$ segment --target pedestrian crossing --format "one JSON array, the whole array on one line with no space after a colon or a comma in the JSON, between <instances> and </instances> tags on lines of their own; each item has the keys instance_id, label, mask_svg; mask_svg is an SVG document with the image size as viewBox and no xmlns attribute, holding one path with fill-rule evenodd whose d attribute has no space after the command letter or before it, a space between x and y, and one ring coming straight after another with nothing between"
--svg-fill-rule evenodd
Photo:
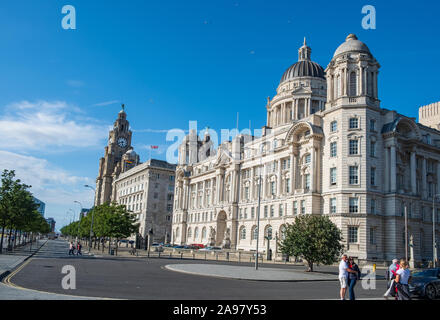
<instances>
[{"instance_id":1,"label":"pedestrian crossing","mask_svg":"<svg viewBox=\"0 0 440 320\"><path fill-rule=\"evenodd\" d=\"M89 258L93 257L83 251L81 255L69 255L69 242L62 240L47 240L47 242L34 254L33 259L46 259L69 258L74 259Z\"/></svg>"}]
</instances>

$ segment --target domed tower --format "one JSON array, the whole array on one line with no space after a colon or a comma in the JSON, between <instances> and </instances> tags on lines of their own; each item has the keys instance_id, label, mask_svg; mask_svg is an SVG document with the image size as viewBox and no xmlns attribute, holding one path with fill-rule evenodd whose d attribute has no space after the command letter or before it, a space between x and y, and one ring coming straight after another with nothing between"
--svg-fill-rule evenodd
<instances>
[{"instance_id":1,"label":"domed tower","mask_svg":"<svg viewBox=\"0 0 440 320\"><path fill-rule=\"evenodd\" d=\"M353 34L349 34L346 38L345 42L340 45L335 52L333 57L326 70L328 94L327 108L338 105L366 105L379 108L381 103L378 99L378 81L377 81L380 65L371 53L368 47Z\"/></svg>"},{"instance_id":2,"label":"domed tower","mask_svg":"<svg viewBox=\"0 0 440 320\"><path fill-rule=\"evenodd\" d=\"M303 45L298 51L298 61L287 69L284 73L277 89L277 94L272 100L268 99L267 110L267 127L275 127L288 124L295 120L300 120L324 109L326 100L326 85L324 69L320 65L315 62L311 61L311 49L307 44L305 38Z\"/></svg>"}]
</instances>

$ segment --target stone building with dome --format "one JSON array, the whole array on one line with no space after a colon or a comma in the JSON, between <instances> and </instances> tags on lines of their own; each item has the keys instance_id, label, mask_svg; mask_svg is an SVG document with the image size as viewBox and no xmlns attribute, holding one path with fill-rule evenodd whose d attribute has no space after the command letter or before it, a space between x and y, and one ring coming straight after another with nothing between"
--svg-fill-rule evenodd
<instances>
[{"instance_id":1,"label":"stone building with dome","mask_svg":"<svg viewBox=\"0 0 440 320\"><path fill-rule=\"evenodd\" d=\"M144 163L140 163L140 158L131 145L132 135L126 113L122 104L122 109L119 113L113 128L109 133L108 144L105 148L105 154L99 163L99 174L96 181L95 206L105 203L115 203L125 205L128 210L135 214L140 225L139 233L131 238L138 240L138 245L145 246L150 235L152 241L163 242L169 242L171 237L171 228L174 194L174 181L176 165L170 164L165 161L151 159Z\"/></svg>"},{"instance_id":2,"label":"stone building with dome","mask_svg":"<svg viewBox=\"0 0 440 320\"><path fill-rule=\"evenodd\" d=\"M248 251L255 250L257 237L262 251L269 247L276 253L278 240L283 238L286 224L293 222L296 216L306 214L327 215L342 231L346 253L363 261L388 261L405 256L405 245L413 254L413 262L430 261L433 257L433 197L440 193L440 132L399 113L382 107L379 99L378 82L380 65L367 46L351 33L336 50L326 69L311 60L311 49L305 41L298 54L298 61L286 70L281 79L274 97L267 100L266 111L267 122L261 137L238 135L230 141L224 142L216 149L209 145L209 133L202 139L194 132L190 132L179 148L179 161L176 171L176 178L172 233L172 242L182 244L200 243ZM259 233L257 227L257 220L259 192L261 196ZM408 243L405 236L405 209L408 217ZM440 218L439 203L434 210L436 221ZM436 222L436 235L439 239L439 224Z\"/></svg>"}]
</instances>

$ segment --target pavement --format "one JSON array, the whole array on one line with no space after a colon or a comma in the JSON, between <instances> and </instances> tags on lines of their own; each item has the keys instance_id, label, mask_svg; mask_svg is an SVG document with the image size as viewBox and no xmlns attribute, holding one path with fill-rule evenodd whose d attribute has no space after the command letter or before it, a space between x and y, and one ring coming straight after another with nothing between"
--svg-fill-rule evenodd
<instances>
[{"instance_id":1,"label":"pavement","mask_svg":"<svg viewBox=\"0 0 440 320\"><path fill-rule=\"evenodd\" d=\"M202 264L170 264L165 266L165 268L172 271L202 276L206 276L242 280L265 281L280 281L284 282L303 281L338 281L338 274L326 273L308 272L297 270L291 268L287 269L261 267L256 271L255 267L247 266L238 266L219 264L214 265Z\"/></svg>"}]
</instances>

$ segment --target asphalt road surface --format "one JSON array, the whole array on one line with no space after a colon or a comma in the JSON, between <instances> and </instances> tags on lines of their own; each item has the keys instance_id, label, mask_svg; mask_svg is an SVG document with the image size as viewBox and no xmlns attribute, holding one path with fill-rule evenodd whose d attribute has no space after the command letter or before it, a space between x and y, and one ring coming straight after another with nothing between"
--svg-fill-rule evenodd
<instances>
[{"instance_id":1,"label":"asphalt road surface","mask_svg":"<svg viewBox=\"0 0 440 320\"><path fill-rule=\"evenodd\" d=\"M339 281L287 282L270 282L224 279L178 273L164 269L164 265L179 263L194 263L194 261L176 259L109 257L68 256L68 243L61 240L51 240L16 274L11 278L11 282L21 287L47 292L63 294L103 298L130 299L154 299L167 300L171 299L186 300L264 300L319 299L339 299ZM383 300L382 296L385 291L385 280L376 280L376 290L364 290L360 282L356 285L356 294L358 299L379 299ZM63 290L62 285L62 280L65 275L61 271L66 264L74 267L76 272L76 290ZM283 265L271 265L271 267L287 268ZM196 263L217 263L213 262L197 261ZM225 261L218 264L227 264ZM238 263L229 263L234 266Z\"/></svg>"}]
</instances>

